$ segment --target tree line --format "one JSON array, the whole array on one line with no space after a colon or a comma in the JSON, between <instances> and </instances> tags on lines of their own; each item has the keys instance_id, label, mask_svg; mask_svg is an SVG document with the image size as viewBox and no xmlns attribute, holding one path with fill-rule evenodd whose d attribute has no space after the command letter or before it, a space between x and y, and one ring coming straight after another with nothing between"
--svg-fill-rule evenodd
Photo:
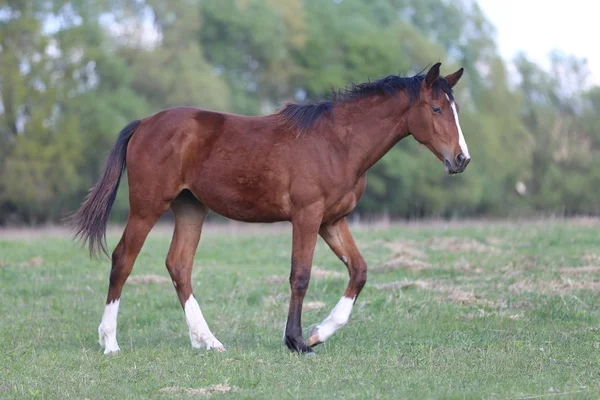
<instances>
[{"instance_id":1,"label":"tree line","mask_svg":"<svg viewBox=\"0 0 600 400\"><path fill-rule=\"evenodd\" d=\"M386 214L396 218L527 215L541 213L600 214L600 126L596 123L600 110L600 87L588 85L586 61L556 52L549 56L550 69L543 69L523 53L506 62L500 55L494 37L494 29L474 0L180 0L130 0L119 2L104 0L9 0L0 5L0 225L57 222L77 207L100 175L106 155L121 128L131 120L141 118L168 107L186 105L250 115L273 113L286 101L301 102L326 98L332 89L392 74L413 75L439 59L448 72L463 66L467 72L454 91L461 110L461 124L474 159L466 173L449 178L434 157L410 138L401 142L368 173L368 188L356 211L363 215ZM121 221L127 214L127 189L121 188L112 216Z\"/></svg>"}]
</instances>

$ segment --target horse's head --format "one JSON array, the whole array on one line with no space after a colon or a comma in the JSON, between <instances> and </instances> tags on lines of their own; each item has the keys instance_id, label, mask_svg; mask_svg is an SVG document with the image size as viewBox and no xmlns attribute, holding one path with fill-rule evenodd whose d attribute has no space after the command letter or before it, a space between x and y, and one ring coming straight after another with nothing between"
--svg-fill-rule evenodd
<instances>
[{"instance_id":1,"label":"horse's head","mask_svg":"<svg viewBox=\"0 0 600 400\"><path fill-rule=\"evenodd\" d=\"M435 63L423 79L419 98L411 108L408 115L409 131L417 141L426 146L443 162L448 173L453 174L463 172L471 159L458 119L458 108L452 95L451 88L455 86L463 74L462 68L454 73L444 77L440 77L440 63Z\"/></svg>"}]
</instances>

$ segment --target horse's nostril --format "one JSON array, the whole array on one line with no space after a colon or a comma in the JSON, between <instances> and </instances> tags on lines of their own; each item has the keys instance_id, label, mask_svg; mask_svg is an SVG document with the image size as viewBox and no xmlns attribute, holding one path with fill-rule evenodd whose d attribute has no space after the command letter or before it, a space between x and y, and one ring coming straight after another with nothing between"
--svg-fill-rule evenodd
<instances>
[{"instance_id":1,"label":"horse's nostril","mask_svg":"<svg viewBox=\"0 0 600 400\"><path fill-rule=\"evenodd\" d=\"M460 167L462 167L465 162L466 158L462 153L459 153L456 157L456 164Z\"/></svg>"}]
</instances>

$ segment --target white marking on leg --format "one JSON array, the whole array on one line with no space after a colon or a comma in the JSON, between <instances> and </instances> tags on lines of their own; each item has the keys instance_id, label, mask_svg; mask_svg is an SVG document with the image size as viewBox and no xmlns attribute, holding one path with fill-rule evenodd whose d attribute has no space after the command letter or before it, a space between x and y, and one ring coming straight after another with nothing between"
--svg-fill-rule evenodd
<instances>
[{"instance_id":1,"label":"white marking on leg","mask_svg":"<svg viewBox=\"0 0 600 400\"><path fill-rule=\"evenodd\" d=\"M105 349L104 354L108 354L115 353L120 351L116 338L117 322L117 318L120 302L120 298L105 305L105 309L102 318L101 322L98 328L100 346Z\"/></svg>"},{"instance_id":2,"label":"white marking on leg","mask_svg":"<svg viewBox=\"0 0 600 400\"><path fill-rule=\"evenodd\" d=\"M312 344L320 342L324 342L338 330L347 323L353 307L354 302L354 298L342 297L326 319L319 325L317 327L310 336L309 344Z\"/></svg>"},{"instance_id":3,"label":"white marking on leg","mask_svg":"<svg viewBox=\"0 0 600 400\"><path fill-rule=\"evenodd\" d=\"M462 130L460 126L458 114L456 108L455 102L450 100L449 96L446 93L446 96L451 105L451 109L452 109L455 121L459 135L459 145L463 154L467 159L471 159L469 152Z\"/></svg>"},{"instance_id":4,"label":"white marking on leg","mask_svg":"<svg viewBox=\"0 0 600 400\"><path fill-rule=\"evenodd\" d=\"M200 308L193 294L192 294L186 302L184 308L186 319L189 329L191 344L195 348L214 349L218 351L225 351L224 346L215 337L211 332L204 318Z\"/></svg>"}]
</instances>

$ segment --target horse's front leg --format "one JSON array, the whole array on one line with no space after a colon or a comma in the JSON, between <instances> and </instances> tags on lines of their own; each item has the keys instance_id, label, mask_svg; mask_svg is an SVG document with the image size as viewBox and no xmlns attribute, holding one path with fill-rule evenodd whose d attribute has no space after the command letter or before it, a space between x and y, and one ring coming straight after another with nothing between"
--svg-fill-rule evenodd
<instances>
[{"instance_id":1,"label":"horse's front leg","mask_svg":"<svg viewBox=\"0 0 600 400\"><path fill-rule=\"evenodd\" d=\"M285 343L290 350L302 353L309 352L313 352L311 348L305 344L302 334L301 316L303 301L309 284L314 250L321 221L322 215L321 209L317 204L300 211L292 218L293 234L293 241L290 278L291 296L287 321L284 337Z\"/></svg>"},{"instance_id":2,"label":"horse's front leg","mask_svg":"<svg viewBox=\"0 0 600 400\"><path fill-rule=\"evenodd\" d=\"M367 277L367 265L359 251L353 239L348 227L347 220L344 218L332 224L324 224L321 228L319 233L337 256L347 266L350 280L343 296L326 319L311 332L308 343L311 347L323 343L339 329L347 323L355 301L365 284Z\"/></svg>"}]
</instances>

